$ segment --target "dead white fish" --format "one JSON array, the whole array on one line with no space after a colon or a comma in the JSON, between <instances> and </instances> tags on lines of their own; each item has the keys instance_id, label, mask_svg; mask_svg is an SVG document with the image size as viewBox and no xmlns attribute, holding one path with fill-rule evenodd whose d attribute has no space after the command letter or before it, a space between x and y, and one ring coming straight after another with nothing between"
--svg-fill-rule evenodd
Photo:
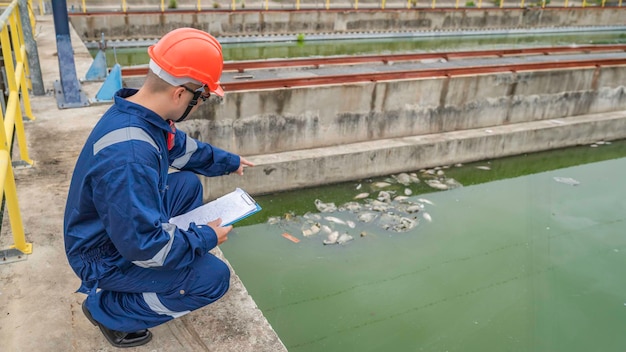
<instances>
[{"instance_id":1,"label":"dead white fish","mask_svg":"<svg viewBox=\"0 0 626 352\"><path fill-rule=\"evenodd\" d=\"M345 233L341 235L340 235L337 240L336 243L339 244L344 244L354 239L353 238L350 234Z\"/></svg>"},{"instance_id":2,"label":"dead white fish","mask_svg":"<svg viewBox=\"0 0 626 352\"><path fill-rule=\"evenodd\" d=\"M391 200L391 195L389 192L385 191L380 191L378 195L377 200L381 201L382 202L389 203Z\"/></svg>"},{"instance_id":3,"label":"dead white fish","mask_svg":"<svg viewBox=\"0 0 626 352\"><path fill-rule=\"evenodd\" d=\"M337 210L335 203L329 202L330 203L325 203L318 199L317 198L314 202L317 209L321 212L333 212Z\"/></svg>"},{"instance_id":4,"label":"dead white fish","mask_svg":"<svg viewBox=\"0 0 626 352\"><path fill-rule=\"evenodd\" d=\"M269 218L268 218L267 222L269 225L273 225L279 223L281 219L282 218L274 216Z\"/></svg>"},{"instance_id":5,"label":"dead white fish","mask_svg":"<svg viewBox=\"0 0 626 352\"><path fill-rule=\"evenodd\" d=\"M356 187L356 190L360 190L362 186L363 185L359 183Z\"/></svg>"},{"instance_id":6,"label":"dead white fish","mask_svg":"<svg viewBox=\"0 0 626 352\"><path fill-rule=\"evenodd\" d=\"M405 185L405 186L410 184L411 183L411 179L408 173L401 173L399 174L391 176L399 183Z\"/></svg>"},{"instance_id":7,"label":"dead white fish","mask_svg":"<svg viewBox=\"0 0 626 352\"><path fill-rule=\"evenodd\" d=\"M376 218L377 214L369 212L365 212L358 215L358 220L363 222L368 223L372 221Z\"/></svg>"},{"instance_id":8,"label":"dead white fish","mask_svg":"<svg viewBox=\"0 0 626 352\"><path fill-rule=\"evenodd\" d=\"M410 196L412 194L412 190L408 188L406 188L404 189L404 193L406 196Z\"/></svg>"},{"instance_id":9,"label":"dead white fish","mask_svg":"<svg viewBox=\"0 0 626 352\"><path fill-rule=\"evenodd\" d=\"M449 186L440 182L439 180L433 179L434 180L430 180L424 181L431 187L440 190L446 190L450 187Z\"/></svg>"},{"instance_id":10,"label":"dead white fish","mask_svg":"<svg viewBox=\"0 0 626 352\"><path fill-rule=\"evenodd\" d=\"M408 196L395 196L393 200L397 202L400 202L405 200L409 198Z\"/></svg>"},{"instance_id":11,"label":"dead white fish","mask_svg":"<svg viewBox=\"0 0 626 352\"><path fill-rule=\"evenodd\" d=\"M333 231L333 232L329 234L325 240L323 240L323 244L325 245L329 245L336 244L339 237L339 232L337 231Z\"/></svg>"},{"instance_id":12,"label":"dead white fish","mask_svg":"<svg viewBox=\"0 0 626 352\"><path fill-rule=\"evenodd\" d=\"M492 169L488 166L476 166L476 169L485 170L490 170Z\"/></svg>"},{"instance_id":13,"label":"dead white fish","mask_svg":"<svg viewBox=\"0 0 626 352\"><path fill-rule=\"evenodd\" d=\"M321 215L308 212L304 214L303 217L304 218L308 220L318 221L322 219Z\"/></svg>"},{"instance_id":14,"label":"dead white fish","mask_svg":"<svg viewBox=\"0 0 626 352\"><path fill-rule=\"evenodd\" d=\"M346 222L343 220L335 217L329 216L328 216L324 218L324 219L330 222L343 225L346 225Z\"/></svg>"},{"instance_id":15,"label":"dead white fish","mask_svg":"<svg viewBox=\"0 0 626 352\"><path fill-rule=\"evenodd\" d=\"M302 231L303 236L307 237L310 236L314 235L320 232L321 229L320 224L316 224L318 223L314 224L310 227L308 228L304 228Z\"/></svg>"},{"instance_id":16,"label":"dead white fish","mask_svg":"<svg viewBox=\"0 0 626 352\"><path fill-rule=\"evenodd\" d=\"M326 233L326 234L330 234L332 231L332 229L327 225L321 225L320 227L320 231Z\"/></svg>"},{"instance_id":17,"label":"dead white fish","mask_svg":"<svg viewBox=\"0 0 626 352\"><path fill-rule=\"evenodd\" d=\"M426 212L422 212L422 217L429 222L432 222L432 218L430 214Z\"/></svg>"},{"instance_id":18,"label":"dead white fish","mask_svg":"<svg viewBox=\"0 0 626 352\"><path fill-rule=\"evenodd\" d=\"M406 212L409 213L413 213L421 211L423 209L423 205L419 204L414 204L416 205L411 205L406 208Z\"/></svg>"},{"instance_id":19,"label":"dead white fish","mask_svg":"<svg viewBox=\"0 0 626 352\"><path fill-rule=\"evenodd\" d=\"M390 186L391 184L387 182L377 182L372 185L378 188L384 188Z\"/></svg>"},{"instance_id":20,"label":"dead white fish","mask_svg":"<svg viewBox=\"0 0 626 352\"><path fill-rule=\"evenodd\" d=\"M573 186L576 186L580 184L580 182L572 178L566 177L553 177L554 180L560 183L562 183Z\"/></svg>"},{"instance_id":21,"label":"dead white fish","mask_svg":"<svg viewBox=\"0 0 626 352\"><path fill-rule=\"evenodd\" d=\"M338 209L341 210L347 210L352 212L356 212L360 210L362 206L361 205L360 203L356 202L349 202L344 204Z\"/></svg>"},{"instance_id":22,"label":"dead white fish","mask_svg":"<svg viewBox=\"0 0 626 352\"><path fill-rule=\"evenodd\" d=\"M455 188L462 187L462 184L453 178L448 178L445 180L445 184L449 186L449 188Z\"/></svg>"},{"instance_id":23,"label":"dead white fish","mask_svg":"<svg viewBox=\"0 0 626 352\"><path fill-rule=\"evenodd\" d=\"M365 192L364 193L360 193L355 196L354 199L362 199L367 198L370 194Z\"/></svg>"},{"instance_id":24,"label":"dead white fish","mask_svg":"<svg viewBox=\"0 0 626 352\"><path fill-rule=\"evenodd\" d=\"M431 205L436 205L433 202L427 199L423 198L418 198L417 201L421 203L425 203Z\"/></svg>"}]
</instances>

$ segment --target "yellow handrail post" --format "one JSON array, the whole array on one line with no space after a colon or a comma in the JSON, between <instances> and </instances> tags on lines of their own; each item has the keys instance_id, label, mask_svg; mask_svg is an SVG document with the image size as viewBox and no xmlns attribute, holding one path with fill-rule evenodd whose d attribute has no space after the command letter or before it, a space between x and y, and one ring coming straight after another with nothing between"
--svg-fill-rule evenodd
<instances>
[{"instance_id":1,"label":"yellow handrail post","mask_svg":"<svg viewBox=\"0 0 626 352\"><path fill-rule=\"evenodd\" d=\"M479 0L478 3L478 8L482 8L482 0Z\"/></svg>"},{"instance_id":2,"label":"yellow handrail post","mask_svg":"<svg viewBox=\"0 0 626 352\"><path fill-rule=\"evenodd\" d=\"M6 200L6 204L9 216L10 223L13 235L14 245L10 248L14 248L25 254L32 254L32 243L26 243L23 225L21 219L21 215L18 204L17 191L15 182L8 151L4 150L0 150L0 170L6 168L6 172L2 172L1 177L5 177L2 183L4 186L4 193Z\"/></svg>"},{"instance_id":3,"label":"yellow handrail post","mask_svg":"<svg viewBox=\"0 0 626 352\"><path fill-rule=\"evenodd\" d=\"M499 7L502 8L504 7L504 0L500 0L500 4Z\"/></svg>"},{"instance_id":4,"label":"yellow handrail post","mask_svg":"<svg viewBox=\"0 0 626 352\"><path fill-rule=\"evenodd\" d=\"M29 164L33 164L32 160L29 158L27 146L25 142L25 136L22 122L19 90L22 82L20 76L24 75L23 67L23 63L18 63L16 71L14 64L11 51L11 46L7 26L5 26L0 34L0 42L2 46L2 54L5 60L5 69L7 78L7 82L9 86L9 96L7 101L6 112L3 123L3 129L5 133L4 138L6 145L9 151L12 144L13 133L16 126L17 130L19 148L22 160ZM19 56L16 49L16 57ZM14 19L10 20L10 22L14 22Z\"/></svg>"},{"instance_id":5,"label":"yellow handrail post","mask_svg":"<svg viewBox=\"0 0 626 352\"><path fill-rule=\"evenodd\" d=\"M296 0L296 10L300 10L300 0Z\"/></svg>"},{"instance_id":6,"label":"yellow handrail post","mask_svg":"<svg viewBox=\"0 0 626 352\"><path fill-rule=\"evenodd\" d=\"M436 5L436 0L432 0L431 8L434 9L435 9Z\"/></svg>"},{"instance_id":7,"label":"yellow handrail post","mask_svg":"<svg viewBox=\"0 0 626 352\"><path fill-rule=\"evenodd\" d=\"M231 7L234 12L236 9L236 0L232 0L232 4Z\"/></svg>"},{"instance_id":8,"label":"yellow handrail post","mask_svg":"<svg viewBox=\"0 0 626 352\"><path fill-rule=\"evenodd\" d=\"M354 9L358 9L358 0L354 0Z\"/></svg>"},{"instance_id":9,"label":"yellow handrail post","mask_svg":"<svg viewBox=\"0 0 626 352\"><path fill-rule=\"evenodd\" d=\"M198 0L197 3L197 10L200 11L201 11L201 0Z\"/></svg>"},{"instance_id":10,"label":"yellow handrail post","mask_svg":"<svg viewBox=\"0 0 626 352\"><path fill-rule=\"evenodd\" d=\"M327 11L330 7L330 0L326 0L326 4L325 6Z\"/></svg>"},{"instance_id":11,"label":"yellow handrail post","mask_svg":"<svg viewBox=\"0 0 626 352\"><path fill-rule=\"evenodd\" d=\"M564 5L565 8L569 7L568 6L568 0L565 0Z\"/></svg>"},{"instance_id":12,"label":"yellow handrail post","mask_svg":"<svg viewBox=\"0 0 626 352\"><path fill-rule=\"evenodd\" d=\"M456 0L455 4L455 8L458 9L459 5L459 0Z\"/></svg>"},{"instance_id":13,"label":"yellow handrail post","mask_svg":"<svg viewBox=\"0 0 626 352\"><path fill-rule=\"evenodd\" d=\"M126 0L122 0L122 10L125 14L127 11L127 7Z\"/></svg>"},{"instance_id":14,"label":"yellow handrail post","mask_svg":"<svg viewBox=\"0 0 626 352\"><path fill-rule=\"evenodd\" d=\"M268 5L269 0L265 0L265 7L264 7L266 11L269 9L269 3Z\"/></svg>"},{"instance_id":15,"label":"yellow handrail post","mask_svg":"<svg viewBox=\"0 0 626 352\"><path fill-rule=\"evenodd\" d=\"M84 13L88 12L87 11L85 0L82 0L82 12Z\"/></svg>"},{"instance_id":16,"label":"yellow handrail post","mask_svg":"<svg viewBox=\"0 0 626 352\"><path fill-rule=\"evenodd\" d=\"M381 9L385 9L385 4L386 0L382 0L381 3Z\"/></svg>"},{"instance_id":17,"label":"yellow handrail post","mask_svg":"<svg viewBox=\"0 0 626 352\"><path fill-rule=\"evenodd\" d=\"M407 0L407 9L410 9L411 7L411 0Z\"/></svg>"},{"instance_id":18,"label":"yellow handrail post","mask_svg":"<svg viewBox=\"0 0 626 352\"><path fill-rule=\"evenodd\" d=\"M31 120L34 120L35 118L32 112L28 90L32 88L32 82L25 78L30 75L26 51L26 46L24 42L24 37L23 30L21 26L19 8L16 8L13 16L10 17L10 27L15 29L11 31L12 44L14 49L14 53L17 65L16 66L16 85L21 88L21 96L25 111L25 115ZM22 124L22 117L20 113L18 123Z\"/></svg>"},{"instance_id":19,"label":"yellow handrail post","mask_svg":"<svg viewBox=\"0 0 626 352\"><path fill-rule=\"evenodd\" d=\"M161 6L160 4L161 12L163 12L165 11L165 5L164 0L161 0Z\"/></svg>"}]
</instances>

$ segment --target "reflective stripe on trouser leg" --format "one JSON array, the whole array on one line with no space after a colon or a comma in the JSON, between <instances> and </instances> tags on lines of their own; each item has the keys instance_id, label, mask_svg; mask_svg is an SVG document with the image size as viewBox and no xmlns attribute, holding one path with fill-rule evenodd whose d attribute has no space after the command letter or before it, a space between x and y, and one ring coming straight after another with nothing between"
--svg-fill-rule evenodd
<instances>
[{"instance_id":1,"label":"reflective stripe on trouser leg","mask_svg":"<svg viewBox=\"0 0 626 352\"><path fill-rule=\"evenodd\" d=\"M212 254L208 253L197 258L191 266L180 271L164 271L141 268L134 266L124 273L118 272L112 273L109 277L101 279L99 283L101 291L89 298L87 305L94 318L110 329L128 332L136 331L156 326L214 302L223 296L229 288L230 272L226 264Z\"/></svg>"}]
</instances>

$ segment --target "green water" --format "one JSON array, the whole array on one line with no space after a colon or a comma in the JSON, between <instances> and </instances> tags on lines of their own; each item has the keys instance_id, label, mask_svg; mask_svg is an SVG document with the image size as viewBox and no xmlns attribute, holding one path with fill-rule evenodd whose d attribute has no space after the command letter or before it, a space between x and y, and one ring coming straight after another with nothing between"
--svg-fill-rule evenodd
<instances>
[{"instance_id":1,"label":"green water","mask_svg":"<svg viewBox=\"0 0 626 352\"><path fill-rule=\"evenodd\" d=\"M456 37L402 38L371 40L335 40L321 41L287 42L265 43L223 44L224 60L229 61L254 60L274 58L285 58L371 54L381 54L415 52L457 51L465 50L517 48L524 47L603 44L626 44L626 33L620 32L603 32L581 33L574 33L554 35L534 35L530 36L514 35L474 36ZM119 48L114 50L109 48L106 52L107 63L110 68L117 62L123 67L148 64L149 58L145 48ZM93 57L98 53L98 49L90 51Z\"/></svg>"},{"instance_id":2,"label":"green water","mask_svg":"<svg viewBox=\"0 0 626 352\"><path fill-rule=\"evenodd\" d=\"M316 213L313 202L316 198L341 205L360 192L376 193L373 184L385 179L355 181L339 185L256 197L264 209L261 213L237 225L221 248L252 296L290 351L622 351L626 345L626 280L622 279L621 271L626 265L626 189L623 185L623 176L626 172L626 140L593 148L586 146L495 160L445 169L444 173L465 185L461 188L435 192L422 184L410 186L415 194L409 199L426 198L435 204L425 208L432 217L432 222L422 220L415 229L401 233L387 231L375 225L358 222L354 229L336 223L335 228L353 234L354 240L342 245L322 245L323 233L304 238L301 232L305 212ZM573 178L581 183L575 186L554 181L556 176ZM346 210L327 214L343 219L353 219L354 215ZM299 239L300 243L294 243L280 236L286 231ZM267 224L266 218L286 215L278 224ZM404 186L393 184L385 188L400 191ZM476 165L490 166L490 170L477 170Z\"/></svg>"}]
</instances>

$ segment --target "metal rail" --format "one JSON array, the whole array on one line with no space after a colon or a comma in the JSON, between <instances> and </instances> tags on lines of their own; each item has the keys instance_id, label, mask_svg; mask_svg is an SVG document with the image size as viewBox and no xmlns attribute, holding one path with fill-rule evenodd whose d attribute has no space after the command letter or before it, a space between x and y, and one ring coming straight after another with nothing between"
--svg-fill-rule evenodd
<instances>
[{"instance_id":1,"label":"metal rail","mask_svg":"<svg viewBox=\"0 0 626 352\"><path fill-rule=\"evenodd\" d=\"M600 59L592 58L588 60L577 60L553 62L548 62L517 64L503 64L468 67L421 69L400 71L335 75L282 79L230 82L221 84L224 90L229 92L236 91L258 89L283 88L322 85L385 81L411 79L485 74L509 72L532 71L554 69L563 69L626 65L626 58L612 59Z\"/></svg>"},{"instance_id":2,"label":"metal rail","mask_svg":"<svg viewBox=\"0 0 626 352\"><path fill-rule=\"evenodd\" d=\"M577 60L516 64L497 64L468 67L448 67L382 72L318 76L310 77L279 79L247 80L224 82L222 84L225 91L236 91L256 89L263 89L366 82L466 75L475 75L493 73L572 68L583 68L605 66L626 65L626 58L610 59L599 59L593 57L583 60ZM446 60L485 57L505 57L533 55L545 55L569 53L589 53L626 51L626 45L603 45L599 46L561 47L513 49L454 52L360 56L299 59L225 62L224 71L244 72L248 70L273 69L289 67L310 67L317 68L323 66L376 63L380 61L384 63L406 61L416 61L441 58ZM146 75L147 67L122 69L122 76Z\"/></svg>"},{"instance_id":3,"label":"metal rail","mask_svg":"<svg viewBox=\"0 0 626 352\"><path fill-rule=\"evenodd\" d=\"M229 62L225 63L224 70L242 72L253 69L264 69L286 67L315 67L333 65L338 65L381 62L384 63L406 61L416 61L428 59L435 59L442 58L448 60L453 59L487 57L498 57L532 55L544 55L568 53L586 53L597 52L626 51L626 45L604 45L602 46L558 47L527 48L519 49L505 49L436 53L417 53L407 54L373 55L317 58L247 61Z\"/></svg>"},{"instance_id":4,"label":"metal rail","mask_svg":"<svg viewBox=\"0 0 626 352\"><path fill-rule=\"evenodd\" d=\"M586 53L620 51L626 51L626 45L588 45L590 46L566 47L549 47L514 49L507 49L430 53L421 53L378 55L349 56L333 57L265 60L233 61L223 63L225 72L233 71L242 73L247 70L264 69L272 69L290 67L308 67L317 68L321 66L375 63L385 63L405 61L417 61L431 59L447 59L445 60L484 57L500 57L530 55L545 55L569 53ZM147 67L128 67L122 69L122 76L138 76L147 74Z\"/></svg>"}]
</instances>

